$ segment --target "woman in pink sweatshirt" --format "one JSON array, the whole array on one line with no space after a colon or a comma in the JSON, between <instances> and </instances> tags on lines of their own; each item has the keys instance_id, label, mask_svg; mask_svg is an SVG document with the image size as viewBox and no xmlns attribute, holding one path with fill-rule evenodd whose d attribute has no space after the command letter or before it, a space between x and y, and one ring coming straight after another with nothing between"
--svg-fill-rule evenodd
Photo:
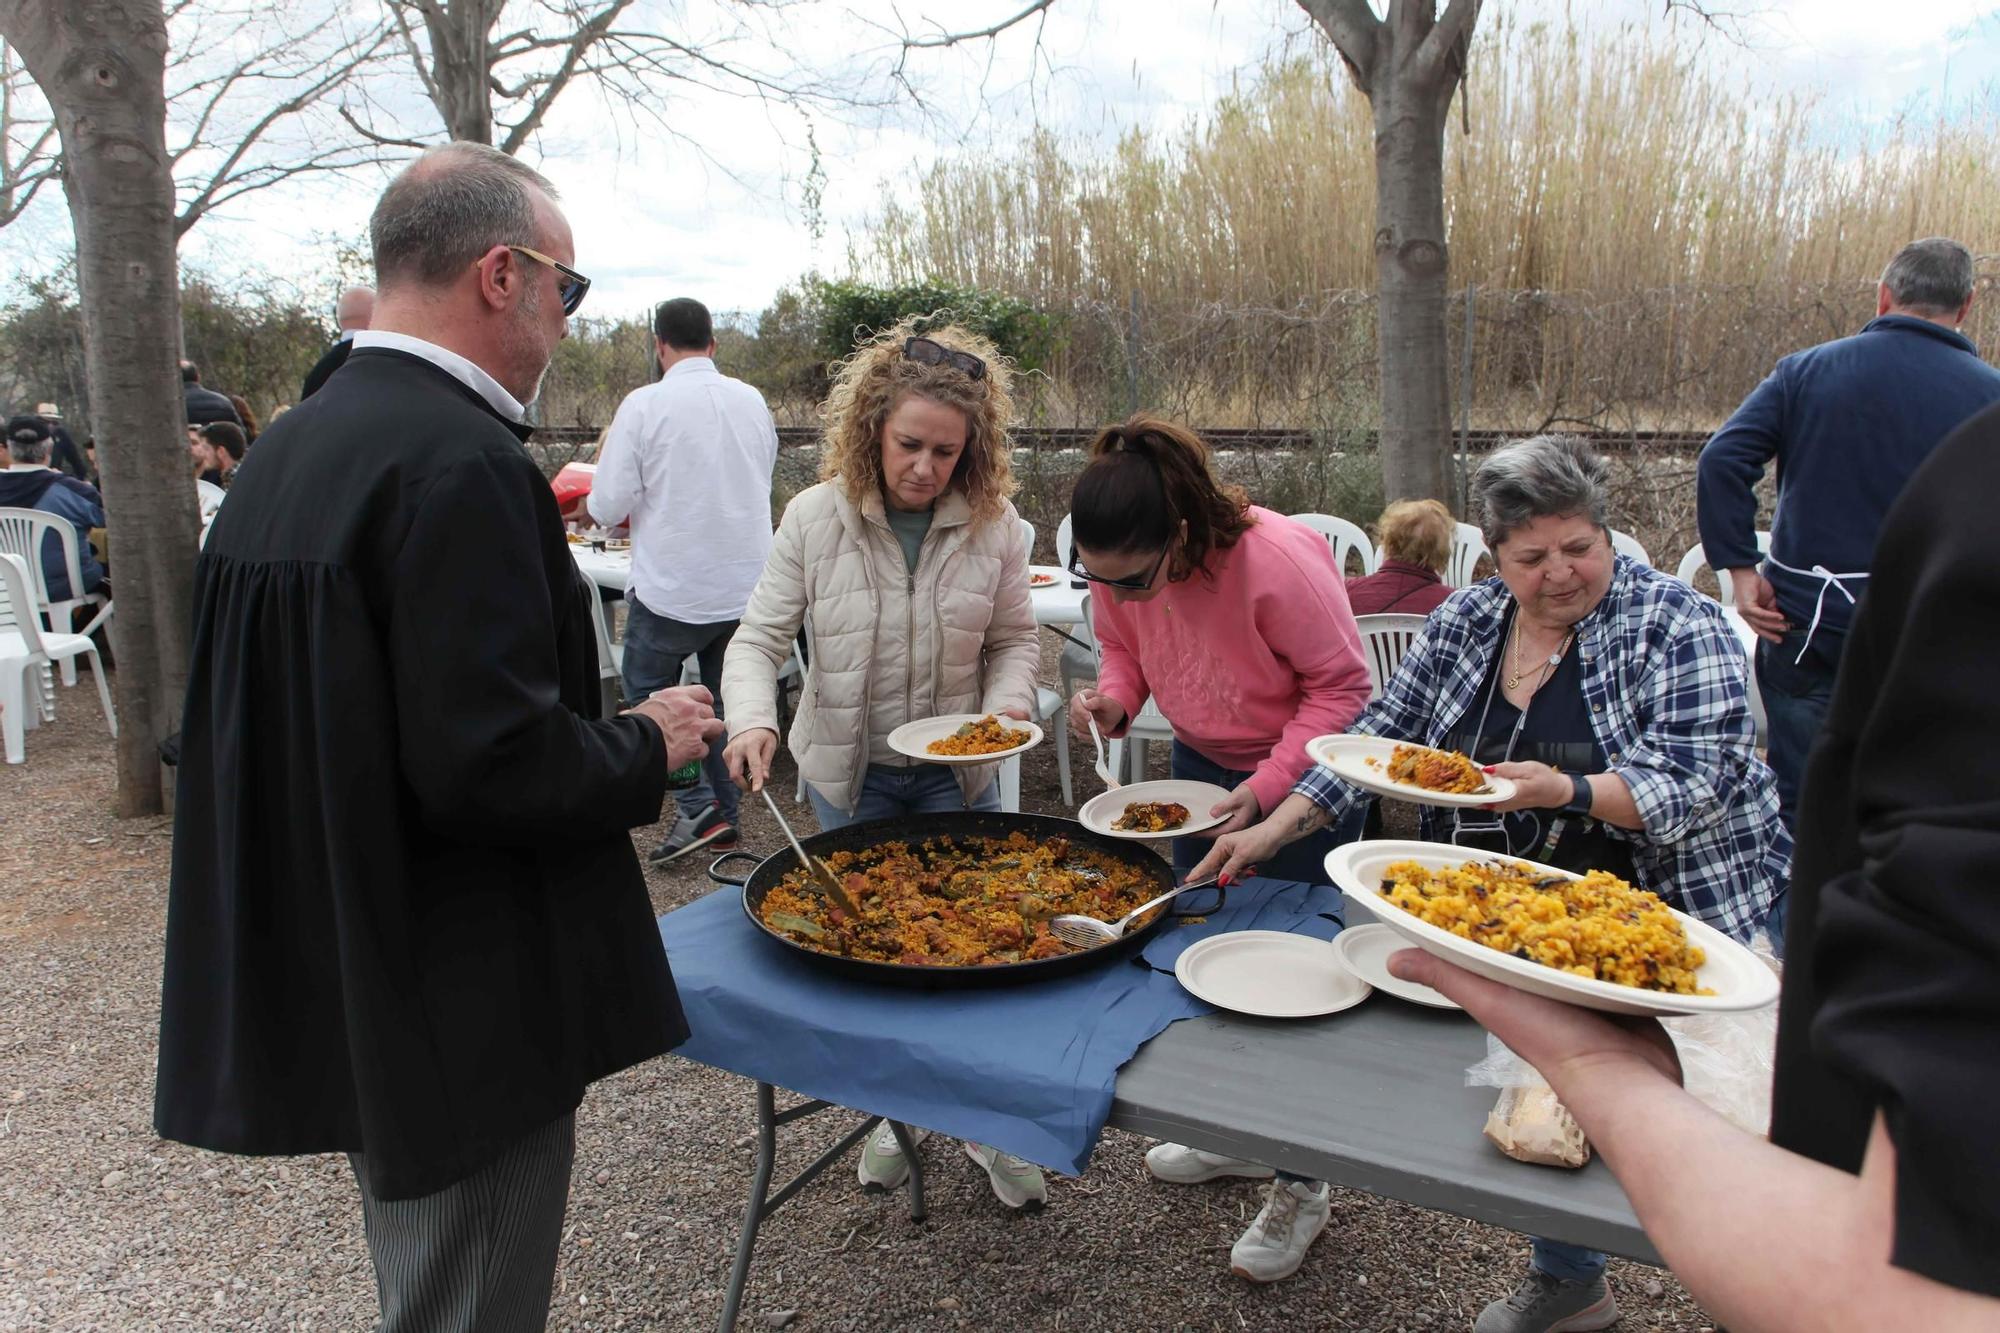
<instances>
[{"instance_id":1,"label":"woman in pink sweatshirt","mask_svg":"<svg viewBox=\"0 0 2000 1333\"><path fill-rule=\"evenodd\" d=\"M1230 789L1227 822L1201 835L1210 838L1256 822L1281 802L1309 764L1304 744L1315 736L1344 731L1370 698L1370 678L1344 586L1325 537L1284 517L1249 504L1241 489L1217 481L1201 437L1179 424L1142 414L1102 432L1074 489L1072 504L1073 571L1096 585L1091 619L1102 659L1097 689L1080 691L1072 706L1072 726L1085 733L1090 715L1108 737L1122 734L1150 696L1173 727L1172 773ZM1279 862L1261 867L1268 877L1324 882L1323 855L1353 832L1331 829L1286 848ZM1191 839L1176 839L1174 865L1185 871L1206 850Z\"/></svg>"}]
</instances>

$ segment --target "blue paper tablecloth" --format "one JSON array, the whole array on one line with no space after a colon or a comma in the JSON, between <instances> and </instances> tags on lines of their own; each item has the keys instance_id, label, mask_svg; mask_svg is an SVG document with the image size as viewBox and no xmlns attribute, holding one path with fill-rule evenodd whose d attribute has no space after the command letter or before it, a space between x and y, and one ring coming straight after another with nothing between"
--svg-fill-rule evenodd
<instances>
[{"instance_id":1,"label":"blue paper tablecloth","mask_svg":"<svg viewBox=\"0 0 2000 1333\"><path fill-rule=\"evenodd\" d=\"M1198 924L1168 924L1134 957L1066 977L1021 985L934 991L881 985L844 978L794 955L750 924L742 910L740 889L721 889L658 919L692 1035L676 1054L799 1093L995 1147L1063 1173L1082 1173L1109 1114L1117 1071L1153 1036L1178 1019L1212 1012L1212 1007L1185 992L1170 973L1180 952L1194 941L1227 930L1266 929L1330 938L1339 930L1340 894L1328 886L1253 878L1229 889L1229 906Z\"/></svg>"}]
</instances>

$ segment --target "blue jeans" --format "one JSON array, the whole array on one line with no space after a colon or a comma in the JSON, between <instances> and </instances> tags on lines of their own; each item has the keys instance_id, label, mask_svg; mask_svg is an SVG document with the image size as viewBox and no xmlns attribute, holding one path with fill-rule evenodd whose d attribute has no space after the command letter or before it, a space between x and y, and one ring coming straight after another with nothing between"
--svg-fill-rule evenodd
<instances>
[{"instance_id":1,"label":"blue jeans","mask_svg":"<svg viewBox=\"0 0 2000 1333\"><path fill-rule=\"evenodd\" d=\"M716 716L722 716L720 683L724 653L739 622L734 620L701 625L679 622L653 613L628 593L628 615L623 643L622 683L627 705L643 700L657 690L680 684L685 659L697 656L700 681L714 695ZM695 785L673 792L681 815L695 817L711 803L718 804L724 819L733 826L738 823L740 793L721 760L727 737L713 738Z\"/></svg>"},{"instance_id":2,"label":"blue jeans","mask_svg":"<svg viewBox=\"0 0 2000 1333\"><path fill-rule=\"evenodd\" d=\"M1805 647L1805 630L1790 630L1781 644L1759 641L1755 668L1767 718L1768 761L1776 777L1782 822L1795 834L1797 801L1810 753L1821 731L1830 702L1845 635L1821 628L1813 637L1810 647ZM1764 925L1778 956L1783 957L1786 900L1783 888L1770 906Z\"/></svg>"},{"instance_id":3,"label":"blue jeans","mask_svg":"<svg viewBox=\"0 0 2000 1333\"><path fill-rule=\"evenodd\" d=\"M869 765L856 809L852 814L838 810L809 784L806 790L823 832L855 823L900 816L975 811L999 811L998 781L992 781L968 803L951 768L936 764L919 764L907 767Z\"/></svg>"},{"instance_id":4,"label":"blue jeans","mask_svg":"<svg viewBox=\"0 0 2000 1333\"><path fill-rule=\"evenodd\" d=\"M1582 1283L1594 1282L1604 1271L1608 1260L1606 1254L1577 1245L1534 1238L1531 1242L1531 1262L1534 1268L1554 1278Z\"/></svg>"},{"instance_id":5,"label":"blue jeans","mask_svg":"<svg viewBox=\"0 0 2000 1333\"><path fill-rule=\"evenodd\" d=\"M1324 867L1325 856L1335 848L1358 839L1366 816L1365 808L1351 814L1334 827L1318 831L1289 844L1258 868L1261 877L1321 884L1329 882ZM1206 782L1232 791L1252 776L1249 772L1222 767L1179 739L1172 741L1170 772L1175 779ZM1174 839L1172 861L1178 875L1183 875L1212 850L1213 840L1194 836Z\"/></svg>"}]
</instances>

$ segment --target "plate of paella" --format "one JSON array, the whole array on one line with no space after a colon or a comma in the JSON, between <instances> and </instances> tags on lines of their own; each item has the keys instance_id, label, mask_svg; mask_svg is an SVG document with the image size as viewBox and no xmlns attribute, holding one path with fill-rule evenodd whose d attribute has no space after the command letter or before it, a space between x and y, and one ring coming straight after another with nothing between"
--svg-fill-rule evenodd
<instances>
[{"instance_id":1,"label":"plate of paella","mask_svg":"<svg viewBox=\"0 0 2000 1333\"><path fill-rule=\"evenodd\" d=\"M1349 843L1328 854L1325 865L1331 881L1409 943L1492 980L1535 994L1606 1012L1662 1016L1754 1010L1776 1001L1779 978L1757 955L1707 924L1673 908L1651 893L1603 871L1580 874L1514 858L1474 855L1449 843L1381 840Z\"/></svg>"},{"instance_id":2,"label":"plate of paella","mask_svg":"<svg viewBox=\"0 0 2000 1333\"><path fill-rule=\"evenodd\" d=\"M1140 782L1109 790L1084 803L1077 813L1077 821L1094 832L1113 837L1142 840L1167 839L1211 829L1225 821L1209 812L1216 804L1228 798L1228 790L1214 784L1178 779Z\"/></svg>"},{"instance_id":3,"label":"plate of paella","mask_svg":"<svg viewBox=\"0 0 2000 1333\"><path fill-rule=\"evenodd\" d=\"M1419 804L1462 807L1488 806L1511 799L1517 789L1509 779L1486 773L1463 754L1381 737L1336 734L1317 737L1307 743L1308 756L1338 777L1377 794Z\"/></svg>"},{"instance_id":4,"label":"plate of paella","mask_svg":"<svg viewBox=\"0 0 2000 1333\"><path fill-rule=\"evenodd\" d=\"M1044 734L1036 724L990 713L942 715L910 722L893 729L886 740L892 751L926 762L950 765L990 763L1022 753L1040 743Z\"/></svg>"}]
</instances>

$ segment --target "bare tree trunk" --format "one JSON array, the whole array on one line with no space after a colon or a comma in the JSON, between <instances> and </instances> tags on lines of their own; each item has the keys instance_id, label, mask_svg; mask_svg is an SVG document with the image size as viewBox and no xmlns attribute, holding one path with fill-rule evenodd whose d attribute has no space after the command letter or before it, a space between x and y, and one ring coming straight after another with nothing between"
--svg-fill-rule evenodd
<instances>
[{"instance_id":1,"label":"bare tree trunk","mask_svg":"<svg viewBox=\"0 0 2000 1333\"><path fill-rule=\"evenodd\" d=\"M1372 101L1376 133L1377 229L1374 241L1378 278L1378 346L1382 421L1380 447L1385 499L1434 498L1453 505L1446 304L1447 256L1443 203L1442 110L1431 90L1405 87L1392 79L1382 80Z\"/></svg>"},{"instance_id":2,"label":"bare tree trunk","mask_svg":"<svg viewBox=\"0 0 2000 1333\"><path fill-rule=\"evenodd\" d=\"M1483 0L1439 0L1391 0L1379 19L1365 0L1298 0L1337 49L1359 89L1370 99L1376 137L1378 336L1382 423L1380 453L1386 499L1433 498L1453 504L1446 300L1448 264L1443 205L1443 135L1450 104L1463 79L1466 49Z\"/></svg>"},{"instance_id":3,"label":"bare tree trunk","mask_svg":"<svg viewBox=\"0 0 2000 1333\"><path fill-rule=\"evenodd\" d=\"M188 669L192 573L198 528L175 355L178 321L174 186L165 141L165 23L159 0L0 0L0 31L19 53L55 112L64 156L64 185L73 218L98 457L106 493L116 611L113 622L119 719L117 810L123 816L157 813L164 807L157 743L176 729Z\"/></svg>"}]
</instances>

